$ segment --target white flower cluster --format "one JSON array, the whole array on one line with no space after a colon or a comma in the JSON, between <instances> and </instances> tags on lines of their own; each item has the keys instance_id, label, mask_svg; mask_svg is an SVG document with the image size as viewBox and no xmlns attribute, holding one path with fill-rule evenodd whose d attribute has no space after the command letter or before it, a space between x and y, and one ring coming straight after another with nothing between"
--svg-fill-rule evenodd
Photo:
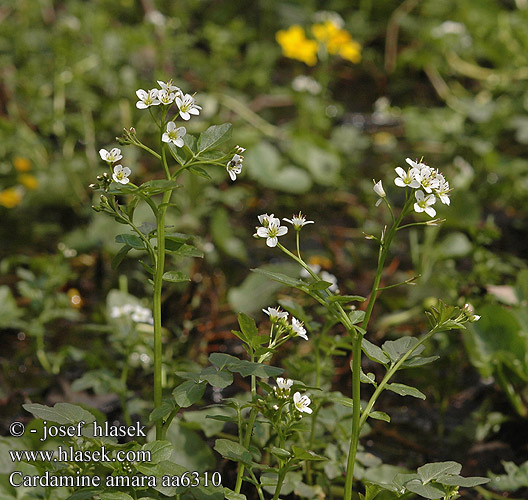
<instances>
[{"instance_id":1,"label":"white flower cluster","mask_svg":"<svg viewBox=\"0 0 528 500\"><path fill-rule=\"evenodd\" d=\"M266 238L266 244L270 247L275 247L278 242L278 237L287 234L288 230L287 226L281 226L281 221L272 214L270 215L266 214L258 215L258 219L262 227L256 227L256 232L253 237L260 238ZM290 223L296 231L300 231L302 227L308 224L315 223L312 221L307 221L305 216L300 211L298 214L294 214L291 219L283 218L283 220Z\"/></svg>"},{"instance_id":2,"label":"white flower cluster","mask_svg":"<svg viewBox=\"0 0 528 500\"><path fill-rule=\"evenodd\" d=\"M277 307L277 308L268 307L267 309L262 309L263 312L269 316L272 323L276 323L282 320L283 325L287 327L291 332L294 337L300 337L305 340L309 340L307 334L302 322L296 318L292 316L292 323L290 326L287 321L288 316L288 312L284 311Z\"/></svg>"},{"instance_id":3,"label":"white flower cluster","mask_svg":"<svg viewBox=\"0 0 528 500\"><path fill-rule=\"evenodd\" d=\"M415 212L420 213L424 212L431 217L436 216L436 211L433 207L438 197L443 204L449 205L450 201L449 197L450 187L448 182L438 170L434 169L422 162L416 162L407 157L406 161L411 167L406 171L399 166L395 170L398 175L394 181L397 186L402 187L409 187L416 190L414 193L416 201L414 205ZM377 207L386 196L381 181L374 185L374 190L381 198L376 202Z\"/></svg>"},{"instance_id":4,"label":"white flower cluster","mask_svg":"<svg viewBox=\"0 0 528 500\"><path fill-rule=\"evenodd\" d=\"M295 392L293 396L293 405L296 410L302 414L303 413L311 414L314 411L308 406L312 403L308 395L301 395L300 392ZM293 380L289 379L285 379L281 377L276 378L277 385L274 389L275 395L280 398L284 398L289 397L291 388L293 384Z\"/></svg>"},{"instance_id":5,"label":"white flower cluster","mask_svg":"<svg viewBox=\"0 0 528 500\"><path fill-rule=\"evenodd\" d=\"M153 320L152 311L149 309L138 305L126 304L122 306L113 306L110 315L110 317L114 319L119 318L129 318L136 323L144 323L153 324Z\"/></svg>"},{"instance_id":6,"label":"white flower cluster","mask_svg":"<svg viewBox=\"0 0 528 500\"><path fill-rule=\"evenodd\" d=\"M161 89L151 89L147 91L139 89L135 92L139 100L136 104L137 109L144 109L158 105L170 105L175 102L178 108L181 118L187 121L193 115L199 115L201 107L196 105L194 97L189 94L184 94L181 89L174 85L171 79L168 82L158 81L157 82Z\"/></svg>"},{"instance_id":7,"label":"white flower cluster","mask_svg":"<svg viewBox=\"0 0 528 500\"><path fill-rule=\"evenodd\" d=\"M112 177L114 181L122 184L126 184L130 181L128 177L132 171L128 167L124 167L120 164L113 166L113 173ZM102 160L107 162L109 166L110 166L123 158L120 148L114 148L109 151L105 149L100 149L99 153Z\"/></svg>"}]
</instances>

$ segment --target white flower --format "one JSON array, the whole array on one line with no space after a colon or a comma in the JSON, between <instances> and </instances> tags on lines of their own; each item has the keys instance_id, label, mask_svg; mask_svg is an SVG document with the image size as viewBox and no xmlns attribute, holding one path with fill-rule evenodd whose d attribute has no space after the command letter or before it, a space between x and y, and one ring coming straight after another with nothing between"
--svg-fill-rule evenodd
<instances>
[{"instance_id":1,"label":"white flower","mask_svg":"<svg viewBox=\"0 0 528 500\"><path fill-rule=\"evenodd\" d=\"M129 317L133 321L137 323L146 323L153 324L153 318L151 310L147 308L137 305L129 304L125 304L121 306L113 306L110 313L110 317L116 319L114 318Z\"/></svg>"},{"instance_id":2,"label":"white flower","mask_svg":"<svg viewBox=\"0 0 528 500\"><path fill-rule=\"evenodd\" d=\"M136 91L137 96L140 100L136 103L136 107L140 109L145 109L153 105L158 105L161 103L158 99L158 89L152 89L147 92L142 89Z\"/></svg>"},{"instance_id":3,"label":"white flower","mask_svg":"<svg viewBox=\"0 0 528 500\"><path fill-rule=\"evenodd\" d=\"M291 84L293 89L297 92L303 92L305 91L313 95L319 94L322 90L322 86L314 79L308 76L304 75L300 75L295 77Z\"/></svg>"},{"instance_id":4,"label":"white flower","mask_svg":"<svg viewBox=\"0 0 528 500\"><path fill-rule=\"evenodd\" d=\"M395 184L400 187L404 187L419 188L421 183L415 178L415 174L414 169L408 169L406 173L402 167L397 167L395 170L399 177L394 180Z\"/></svg>"},{"instance_id":5,"label":"white flower","mask_svg":"<svg viewBox=\"0 0 528 500\"><path fill-rule=\"evenodd\" d=\"M246 149L238 145L235 148L236 152L239 154L243 153Z\"/></svg>"},{"instance_id":6,"label":"white flower","mask_svg":"<svg viewBox=\"0 0 528 500\"><path fill-rule=\"evenodd\" d=\"M450 188L449 183L445 180L441 174L438 175L439 179L439 185L435 190L435 194L439 197L441 202L444 204L448 205L450 204L450 200L448 194L450 192Z\"/></svg>"},{"instance_id":7,"label":"white flower","mask_svg":"<svg viewBox=\"0 0 528 500\"><path fill-rule=\"evenodd\" d=\"M257 236L263 238L267 238L266 242L267 246L271 247L275 247L278 242L278 237L284 235L288 232L288 228L285 226L280 226L280 222L279 219L274 218L269 220L267 227L257 227Z\"/></svg>"},{"instance_id":8,"label":"white flower","mask_svg":"<svg viewBox=\"0 0 528 500\"><path fill-rule=\"evenodd\" d=\"M279 308L275 308L269 307L266 309L262 309L263 312L267 314L270 318L271 322L276 321L282 318L285 319L288 317L288 312L284 311L283 311Z\"/></svg>"},{"instance_id":9,"label":"white flower","mask_svg":"<svg viewBox=\"0 0 528 500\"><path fill-rule=\"evenodd\" d=\"M152 311L147 308L139 306L135 306L133 311L131 315L131 319L137 323L144 323L153 324L153 318Z\"/></svg>"},{"instance_id":10,"label":"white flower","mask_svg":"<svg viewBox=\"0 0 528 500\"><path fill-rule=\"evenodd\" d=\"M109 163L113 163L123 158L121 154L121 150L118 148L114 148L109 151L105 149L100 149L99 152L101 159Z\"/></svg>"},{"instance_id":11,"label":"white flower","mask_svg":"<svg viewBox=\"0 0 528 500\"><path fill-rule=\"evenodd\" d=\"M175 94L175 96L181 96L182 94L181 89L173 84L172 80L167 81L166 83L162 81L158 80L157 82L161 89L169 94Z\"/></svg>"},{"instance_id":12,"label":"white flower","mask_svg":"<svg viewBox=\"0 0 528 500\"><path fill-rule=\"evenodd\" d=\"M195 104L195 99L190 94L186 94L182 97L178 96L176 98L176 103L179 109L180 114L181 118L185 120L189 120L191 116L189 115L199 115L199 113L202 108Z\"/></svg>"},{"instance_id":13,"label":"white flower","mask_svg":"<svg viewBox=\"0 0 528 500\"><path fill-rule=\"evenodd\" d=\"M300 321L294 317L292 317L292 330L294 334L294 336L303 338L304 340L308 340L308 336L307 336L305 328L303 326L303 322Z\"/></svg>"},{"instance_id":14,"label":"white flower","mask_svg":"<svg viewBox=\"0 0 528 500\"><path fill-rule=\"evenodd\" d=\"M433 169L425 164L419 163L413 170L414 176L424 190L428 193L432 193L433 189L438 188L440 183L438 177L438 172ZM409 159L406 160L410 161Z\"/></svg>"},{"instance_id":15,"label":"white flower","mask_svg":"<svg viewBox=\"0 0 528 500\"><path fill-rule=\"evenodd\" d=\"M381 180L374 184L374 185L373 189L378 196L380 196L376 203L376 207L380 205L382 201L386 196L386 194L384 190L382 185L382 181Z\"/></svg>"},{"instance_id":16,"label":"white flower","mask_svg":"<svg viewBox=\"0 0 528 500\"><path fill-rule=\"evenodd\" d=\"M169 93L169 92L165 90L161 90L160 92L159 90L157 97L161 104L166 105L172 104L174 102L176 95L175 93Z\"/></svg>"},{"instance_id":17,"label":"white flower","mask_svg":"<svg viewBox=\"0 0 528 500\"><path fill-rule=\"evenodd\" d=\"M296 392L293 397L295 407L298 411L302 413L304 412L310 414L312 413L312 409L309 406L311 402L310 398L306 395L302 396L299 392Z\"/></svg>"},{"instance_id":18,"label":"white flower","mask_svg":"<svg viewBox=\"0 0 528 500\"><path fill-rule=\"evenodd\" d=\"M186 134L186 130L185 127L176 127L176 123L170 120L167 124L166 131L162 136L162 141L167 143L172 142L178 147L184 147L184 142L183 138Z\"/></svg>"},{"instance_id":19,"label":"white flower","mask_svg":"<svg viewBox=\"0 0 528 500\"><path fill-rule=\"evenodd\" d=\"M418 171L425 167L430 168L425 164L420 162L420 163L414 161L409 158L406 158L406 161L410 166Z\"/></svg>"},{"instance_id":20,"label":"white flower","mask_svg":"<svg viewBox=\"0 0 528 500\"><path fill-rule=\"evenodd\" d=\"M128 177L131 173L131 171L128 167L124 167L121 165L116 165L114 168L112 177L114 181L119 182L117 183L125 184L129 183L129 181Z\"/></svg>"},{"instance_id":21,"label":"white flower","mask_svg":"<svg viewBox=\"0 0 528 500\"><path fill-rule=\"evenodd\" d=\"M435 217L436 213L435 209L431 207L436 201L435 195L430 194L425 197L423 191L419 190L415 192L415 196L417 201L414 205L414 210L418 213L425 212L431 217Z\"/></svg>"},{"instance_id":22,"label":"white flower","mask_svg":"<svg viewBox=\"0 0 528 500\"><path fill-rule=\"evenodd\" d=\"M293 383L293 380L280 377L276 378L277 386L280 390L288 390L292 387Z\"/></svg>"},{"instance_id":23,"label":"white flower","mask_svg":"<svg viewBox=\"0 0 528 500\"><path fill-rule=\"evenodd\" d=\"M233 158L226 164L226 169L232 181L235 181L238 174L240 174L242 170L242 164L244 157L238 154L234 154Z\"/></svg>"},{"instance_id":24,"label":"white flower","mask_svg":"<svg viewBox=\"0 0 528 500\"><path fill-rule=\"evenodd\" d=\"M288 222L293 225L294 229L298 231L305 225L312 223L314 223L314 221L307 221L305 216L304 216L300 211L298 215L293 215L291 220L286 218L283 218L283 220Z\"/></svg>"},{"instance_id":25,"label":"white flower","mask_svg":"<svg viewBox=\"0 0 528 500\"><path fill-rule=\"evenodd\" d=\"M280 219L274 217L274 214L269 215L267 214L262 214L258 216L258 218L259 222L265 227L267 227L270 223L271 222L276 224L280 224Z\"/></svg>"}]
</instances>

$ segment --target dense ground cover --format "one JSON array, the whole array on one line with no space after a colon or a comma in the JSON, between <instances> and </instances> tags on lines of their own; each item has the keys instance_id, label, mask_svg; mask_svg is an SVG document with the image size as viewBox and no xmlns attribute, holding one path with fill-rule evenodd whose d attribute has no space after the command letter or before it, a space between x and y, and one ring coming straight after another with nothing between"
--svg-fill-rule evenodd
<instances>
[{"instance_id":1,"label":"dense ground cover","mask_svg":"<svg viewBox=\"0 0 528 500\"><path fill-rule=\"evenodd\" d=\"M9 437L11 422L39 425L21 404L76 403L102 421L153 424L154 335L152 325L121 313L127 304L140 312L153 306L146 248L135 245L117 267L124 225L93 210L103 194L87 187L106 171L98 149L122 148L135 185L165 176L157 158L138 148L119 146L114 138L132 126L145 145L156 150L158 129L147 111L136 108L136 90L153 88L155 80L172 80L185 93L195 94L201 113L183 124L197 139L209 126L233 123L232 136L222 145L227 153L238 143L245 148L242 173L233 181L223 164L181 174L165 218L172 234L186 234L169 265L191 281L167 283L162 293L163 383L165 397L208 367L234 374L230 385L216 379L197 393L180 390L175 397L179 407L165 435L173 461L188 471L220 471L225 488L235 489L240 451L225 448L238 430L230 409L210 405L250 399L253 374L210 355L227 354L246 360L264 355L249 340L246 351L232 330L253 329L242 318L253 318L261 334L269 331L269 318L261 310L278 305L304 322L310 340L290 339L274 355L273 364L297 382L292 393L308 391L318 416L312 430L291 428L324 460L311 462L298 452L299 468L286 475L282 498L342 498L353 408L343 398L353 398L350 370L352 345L345 328L304 293L249 270L259 268L300 280L300 265L252 236L262 213L289 218L300 210L316 223L302 229L302 257L344 294L368 297L376 274L379 244L364 234L379 236L392 217L384 203L377 208L372 179L381 180L394 209L405 204L404 191L394 184L395 166L407 168L406 157L441 170L450 184L450 206L435 203L441 226L410 228L394 239L379 286L386 287L420 276L412 284L388 289L379 295L366 336L374 345L427 331L426 311L440 301L461 307L469 302L481 318L465 330L437 333L422 355L441 357L432 364L399 373L398 382L419 388L427 400L385 392L375 408L391 416L391 423L372 419L363 431L355 473L357 491L374 499L364 486L387 482L399 470L414 471L425 462L458 461L464 475L495 477L491 483L462 491L463 498L525 498L528 486L527 384L528 374L526 239L527 117L527 6L524 1L367 2L258 2L243 10L237 2L64 1L8 2L0 8L1 29L0 124L0 227L1 429L1 498L68 498L74 490L11 487L7 478L16 467L7 450L43 447L35 439ZM252 458L268 466L287 460L279 451L272 452L264 420L271 408L261 407L251 445ZM106 492L72 498L121 498L116 491L144 498L176 492L114 487ZM385 369L369 354L362 369L380 381ZM266 498L273 494L271 471L255 470ZM139 223L150 220L147 203L141 202L134 213ZM263 377L257 394L270 396L275 379ZM249 482L241 490L250 500L260 494ZM284 246L295 249L295 232L291 226ZM129 201L128 192L115 193L122 206ZM382 491L376 498L395 498L396 492ZM409 220L425 221L431 218L418 213ZM358 302L356 312L365 310L367 302ZM363 387L365 402L373 391ZM303 424L313 418L301 411ZM410 489L406 498L421 497Z\"/></svg>"}]
</instances>

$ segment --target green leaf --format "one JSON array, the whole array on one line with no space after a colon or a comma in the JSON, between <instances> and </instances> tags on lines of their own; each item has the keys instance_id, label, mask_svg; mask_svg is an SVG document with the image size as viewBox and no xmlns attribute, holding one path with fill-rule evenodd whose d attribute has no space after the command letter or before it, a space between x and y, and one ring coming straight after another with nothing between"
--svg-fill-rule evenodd
<instances>
[{"instance_id":1,"label":"green leaf","mask_svg":"<svg viewBox=\"0 0 528 500\"><path fill-rule=\"evenodd\" d=\"M184 257L192 257L203 258L204 254L194 246L186 244L177 244L171 243L173 244L168 245L173 248L166 248L167 253L177 256Z\"/></svg>"},{"instance_id":2,"label":"green leaf","mask_svg":"<svg viewBox=\"0 0 528 500\"><path fill-rule=\"evenodd\" d=\"M147 443L142 446L142 450L149 451L151 455L151 459L149 463L156 464L163 460L169 460L172 454L173 450L173 445L169 441L163 440L157 440Z\"/></svg>"},{"instance_id":3,"label":"green leaf","mask_svg":"<svg viewBox=\"0 0 528 500\"><path fill-rule=\"evenodd\" d=\"M83 421L88 424L94 422L96 419L94 415L83 408L79 406L67 403L57 403L52 407L34 403L30 404L24 404L22 405L24 409L38 418L60 424L74 424Z\"/></svg>"},{"instance_id":4,"label":"green leaf","mask_svg":"<svg viewBox=\"0 0 528 500\"><path fill-rule=\"evenodd\" d=\"M189 277L183 273L178 271L169 271L164 273L162 277L164 281L173 282L181 282L190 281Z\"/></svg>"},{"instance_id":5,"label":"green leaf","mask_svg":"<svg viewBox=\"0 0 528 500\"><path fill-rule=\"evenodd\" d=\"M237 442L226 439L216 439L214 449L221 455L225 458L234 461L243 463L249 465L251 461L252 457L250 452L244 447Z\"/></svg>"},{"instance_id":6,"label":"green leaf","mask_svg":"<svg viewBox=\"0 0 528 500\"><path fill-rule=\"evenodd\" d=\"M225 367L228 371L239 373L244 377L252 375L262 378L274 377L282 374L284 369L263 364L239 359L233 356L221 353L212 353L209 357L209 361L220 369Z\"/></svg>"},{"instance_id":7,"label":"green leaf","mask_svg":"<svg viewBox=\"0 0 528 500\"><path fill-rule=\"evenodd\" d=\"M317 454L309 450L304 449L294 445L292 445L292 451L296 460L303 461L324 461L328 460L327 458Z\"/></svg>"},{"instance_id":8,"label":"green leaf","mask_svg":"<svg viewBox=\"0 0 528 500\"><path fill-rule=\"evenodd\" d=\"M176 161L182 166L185 164L186 160L185 156L181 148L177 147L174 143L171 142L167 144L169 148L171 154Z\"/></svg>"},{"instance_id":9,"label":"green leaf","mask_svg":"<svg viewBox=\"0 0 528 500\"><path fill-rule=\"evenodd\" d=\"M387 413L380 411L372 411L369 413L369 417L375 419L384 421L390 423L390 417Z\"/></svg>"},{"instance_id":10,"label":"green leaf","mask_svg":"<svg viewBox=\"0 0 528 500\"><path fill-rule=\"evenodd\" d=\"M200 375L200 379L208 382L211 386L223 389L223 388L227 387L233 383L233 376L230 372L222 370L217 370L217 368L213 366L209 366L201 371Z\"/></svg>"},{"instance_id":11,"label":"green leaf","mask_svg":"<svg viewBox=\"0 0 528 500\"><path fill-rule=\"evenodd\" d=\"M139 236L131 234L120 234L116 236L115 241L119 243L123 243L135 249L144 249L145 247L143 240Z\"/></svg>"},{"instance_id":12,"label":"green leaf","mask_svg":"<svg viewBox=\"0 0 528 500\"><path fill-rule=\"evenodd\" d=\"M398 383L386 384L386 389L396 393L402 396L411 396L416 398L425 400L426 398L425 394L413 387Z\"/></svg>"},{"instance_id":13,"label":"green leaf","mask_svg":"<svg viewBox=\"0 0 528 500\"><path fill-rule=\"evenodd\" d=\"M191 380L189 380L181 384L173 390L172 394L177 405L183 408L186 408L200 401L204 393L206 386L204 383L197 383Z\"/></svg>"},{"instance_id":14,"label":"green leaf","mask_svg":"<svg viewBox=\"0 0 528 500\"><path fill-rule=\"evenodd\" d=\"M104 491L100 489L91 488L89 489L84 489L80 491L78 491L74 493L65 500L91 500L97 495L101 494Z\"/></svg>"},{"instance_id":15,"label":"green leaf","mask_svg":"<svg viewBox=\"0 0 528 500\"><path fill-rule=\"evenodd\" d=\"M432 485L428 484L423 484L417 478L406 483L405 486L406 489L423 497L430 500L440 499L444 498L445 492L441 489Z\"/></svg>"},{"instance_id":16,"label":"green leaf","mask_svg":"<svg viewBox=\"0 0 528 500\"><path fill-rule=\"evenodd\" d=\"M111 268L114 270L120 265L128 253L132 248L132 247L128 245L124 245L118 252L114 257L111 262Z\"/></svg>"},{"instance_id":17,"label":"green leaf","mask_svg":"<svg viewBox=\"0 0 528 500\"><path fill-rule=\"evenodd\" d=\"M188 243L197 237L193 235L189 235L182 233L171 233L165 235L166 241L166 245L170 240L170 242L179 243Z\"/></svg>"},{"instance_id":18,"label":"green leaf","mask_svg":"<svg viewBox=\"0 0 528 500\"><path fill-rule=\"evenodd\" d=\"M265 276L273 280L285 285L296 288L309 286L309 284L304 281L300 279L293 278L284 274L270 271L260 268L251 269L251 271Z\"/></svg>"},{"instance_id":19,"label":"green leaf","mask_svg":"<svg viewBox=\"0 0 528 500\"><path fill-rule=\"evenodd\" d=\"M490 478L478 477L463 477L459 475L452 475L450 474L436 479L436 483L437 482L443 485L452 486L456 486L470 488L490 482Z\"/></svg>"},{"instance_id":20,"label":"green leaf","mask_svg":"<svg viewBox=\"0 0 528 500\"><path fill-rule=\"evenodd\" d=\"M162 402L160 406L156 408L150 413L149 418L150 422L154 422L169 415L176 407L173 401L167 399Z\"/></svg>"},{"instance_id":21,"label":"green leaf","mask_svg":"<svg viewBox=\"0 0 528 500\"><path fill-rule=\"evenodd\" d=\"M197 151L196 146L196 139L193 135L189 134L187 134L183 137L184 141L184 145L188 148L194 153L198 152Z\"/></svg>"},{"instance_id":22,"label":"green leaf","mask_svg":"<svg viewBox=\"0 0 528 500\"><path fill-rule=\"evenodd\" d=\"M224 490L225 498L227 500L247 500L247 498L244 494L238 493L235 492L225 487L224 486Z\"/></svg>"},{"instance_id":23,"label":"green leaf","mask_svg":"<svg viewBox=\"0 0 528 500\"><path fill-rule=\"evenodd\" d=\"M320 280L322 281L316 280L318 281L314 281L307 286L311 290L325 290L333 284L331 283L326 281Z\"/></svg>"},{"instance_id":24,"label":"green leaf","mask_svg":"<svg viewBox=\"0 0 528 500\"><path fill-rule=\"evenodd\" d=\"M222 486L216 487L209 483L208 487L201 485L191 488L190 491L191 494L195 500L224 500L225 496Z\"/></svg>"},{"instance_id":25,"label":"green leaf","mask_svg":"<svg viewBox=\"0 0 528 500\"><path fill-rule=\"evenodd\" d=\"M210 127L206 130L200 134L197 145L198 152L200 153L216 147L226 141L230 139L232 130L232 123L226 123L221 125L214 125Z\"/></svg>"},{"instance_id":26,"label":"green leaf","mask_svg":"<svg viewBox=\"0 0 528 500\"><path fill-rule=\"evenodd\" d=\"M330 303L338 302L339 303L347 303L355 301L362 302L366 300L366 298L361 296L355 295L335 295L328 297L326 300Z\"/></svg>"},{"instance_id":27,"label":"green leaf","mask_svg":"<svg viewBox=\"0 0 528 500\"><path fill-rule=\"evenodd\" d=\"M364 318L365 314L365 311L358 310L354 310L349 313L349 317L353 325L354 324L358 324L362 322Z\"/></svg>"},{"instance_id":28,"label":"green leaf","mask_svg":"<svg viewBox=\"0 0 528 500\"><path fill-rule=\"evenodd\" d=\"M131 496L126 493L118 491L114 492L106 492L99 494L100 500L134 500Z\"/></svg>"},{"instance_id":29,"label":"green leaf","mask_svg":"<svg viewBox=\"0 0 528 500\"><path fill-rule=\"evenodd\" d=\"M425 484L442 476L447 474L451 474L458 475L463 467L459 463L452 461L441 462L429 463L422 466L417 469L418 476L424 484Z\"/></svg>"},{"instance_id":30,"label":"green leaf","mask_svg":"<svg viewBox=\"0 0 528 500\"><path fill-rule=\"evenodd\" d=\"M227 367L231 364L238 362L239 358L228 354L220 353L212 353L209 357L209 361L213 364L219 369L221 370Z\"/></svg>"},{"instance_id":31,"label":"green leaf","mask_svg":"<svg viewBox=\"0 0 528 500\"><path fill-rule=\"evenodd\" d=\"M395 363L401 359L404 355L416 345L420 341L414 337L405 336L393 341L387 341L382 345L382 349L389 357L392 362ZM414 357L420 354L426 348L421 344L411 355L410 357Z\"/></svg>"},{"instance_id":32,"label":"green leaf","mask_svg":"<svg viewBox=\"0 0 528 500\"><path fill-rule=\"evenodd\" d=\"M248 342L253 348L258 347L259 344L256 346L253 345L253 340L258 337L258 329L255 322L252 318L247 315L243 313L238 313L238 321L242 332L245 336Z\"/></svg>"},{"instance_id":33,"label":"green leaf","mask_svg":"<svg viewBox=\"0 0 528 500\"><path fill-rule=\"evenodd\" d=\"M406 360L400 367L400 369L405 368L410 368L427 365L428 364L440 358L440 356L434 355L436 356L422 357L420 356L412 357Z\"/></svg>"},{"instance_id":34,"label":"green leaf","mask_svg":"<svg viewBox=\"0 0 528 500\"><path fill-rule=\"evenodd\" d=\"M211 180L212 178L206 170L200 167L196 166L192 166L187 169L192 173L208 180Z\"/></svg>"},{"instance_id":35,"label":"green leaf","mask_svg":"<svg viewBox=\"0 0 528 500\"><path fill-rule=\"evenodd\" d=\"M382 487L378 485L366 484L365 486L366 492L365 490L365 495L360 494L360 499L363 500L372 500L382 491Z\"/></svg>"},{"instance_id":36,"label":"green leaf","mask_svg":"<svg viewBox=\"0 0 528 500\"><path fill-rule=\"evenodd\" d=\"M148 196L159 194L176 189L182 187L176 180L170 179L156 179L147 181L136 189L137 192L143 193Z\"/></svg>"},{"instance_id":37,"label":"green leaf","mask_svg":"<svg viewBox=\"0 0 528 500\"><path fill-rule=\"evenodd\" d=\"M361 369L360 377L360 381L363 383L371 384L375 386L377 386L375 379L375 374L373 373L369 373L365 374Z\"/></svg>"},{"instance_id":38,"label":"green leaf","mask_svg":"<svg viewBox=\"0 0 528 500\"><path fill-rule=\"evenodd\" d=\"M269 451L276 457L283 460L287 459L291 457L291 454L288 450L274 446Z\"/></svg>"},{"instance_id":39,"label":"green leaf","mask_svg":"<svg viewBox=\"0 0 528 500\"><path fill-rule=\"evenodd\" d=\"M369 341L365 337L362 340L362 349L366 356L373 361L380 363L386 366L390 361L389 357L384 353L382 349Z\"/></svg>"}]
</instances>

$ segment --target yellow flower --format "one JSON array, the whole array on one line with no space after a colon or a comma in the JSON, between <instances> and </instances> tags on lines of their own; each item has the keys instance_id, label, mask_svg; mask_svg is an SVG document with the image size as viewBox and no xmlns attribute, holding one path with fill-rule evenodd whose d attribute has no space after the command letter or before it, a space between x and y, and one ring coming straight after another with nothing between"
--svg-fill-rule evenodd
<instances>
[{"instance_id":1,"label":"yellow flower","mask_svg":"<svg viewBox=\"0 0 528 500\"><path fill-rule=\"evenodd\" d=\"M287 30L281 30L276 33L276 40L281 46L284 56L293 59L299 60L310 66L316 65L317 57L318 43L307 38L302 27L298 25L293 25Z\"/></svg>"},{"instance_id":2,"label":"yellow flower","mask_svg":"<svg viewBox=\"0 0 528 500\"><path fill-rule=\"evenodd\" d=\"M353 63L359 63L361 59L361 45L357 42L351 39L349 42L340 48L339 53L342 58L350 61Z\"/></svg>"},{"instance_id":3,"label":"yellow flower","mask_svg":"<svg viewBox=\"0 0 528 500\"><path fill-rule=\"evenodd\" d=\"M12 160L16 170L20 172L26 172L30 170L31 168L31 163L27 158L21 157L16 157Z\"/></svg>"},{"instance_id":4,"label":"yellow flower","mask_svg":"<svg viewBox=\"0 0 528 500\"><path fill-rule=\"evenodd\" d=\"M357 42L353 40L349 32L340 28L332 22L328 20L323 23L315 24L312 27L312 31L316 39L322 44L324 44L328 53L333 55L338 54L343 58L352 62L356 63L360 61L361 57L360 53L361 49L361 45Z\"/></svg>"},{"instance_id":5,"label":"yellow flower","mask_svg":"<svg viewBox=\"0 0 528 500\"><path fill-rule=\"evenodd\" d=\"M1 205L7 208L13 208L19 205L22 199L22 193L20 188L12 187L13 188L8 188L0 192L0 205Z\"/></svg>"},{"instance_id":6,"label":"yellow flower","mask_svg":"<svg viewBox=\"0 0 528 500\"><path fill-rule=\"evenodd\" d=\"M328 20L323 23L320 23L312 25L312 32L317 40L321 43L327 45L329 41L338 34L342 30L338 27L331 21Z\"/></svg>"},{"instance_id":7,"label":"yellow flower","mask_svg":"<svg viewBox=\"0 0 528 500\"><path fill-rule=\"evenodd\" d=\"M19 182L25 187L30 190L35 190L38 186L38 181L36 177L30 174L23 174L18 177Z\"/></svg>"}]
</instances>

